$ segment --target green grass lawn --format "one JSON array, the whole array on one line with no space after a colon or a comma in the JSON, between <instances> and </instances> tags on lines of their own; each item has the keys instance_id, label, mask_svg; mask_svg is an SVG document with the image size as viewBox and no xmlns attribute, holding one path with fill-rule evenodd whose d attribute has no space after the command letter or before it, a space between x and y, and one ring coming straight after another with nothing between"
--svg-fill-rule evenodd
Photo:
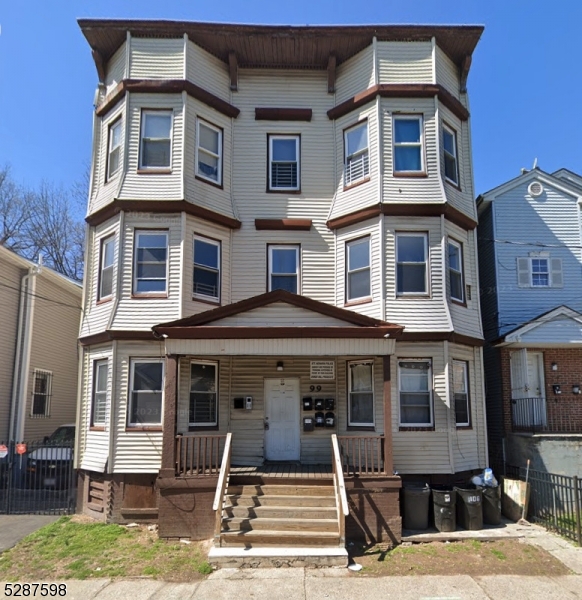
<instances>
[{"instance_id":1,"label":"green grass lawn","mask_svg":"<svg viewBox=\"0 0 582 600\"><path fill-rule=\"evenodd\" d=\"M93 577L149 576L172 581L190 581L199 579L213 570L206 560L206 553L201 544L194 542L190 544L173 543L158 539L157 534L148 530L145 526L130 528L117 525L90 522L79 522L73 517L63 517L56 522L42 528L24 539L16 546L0 555L0 579L15 580L87 579Z\"/></svg>"}]
</instances>

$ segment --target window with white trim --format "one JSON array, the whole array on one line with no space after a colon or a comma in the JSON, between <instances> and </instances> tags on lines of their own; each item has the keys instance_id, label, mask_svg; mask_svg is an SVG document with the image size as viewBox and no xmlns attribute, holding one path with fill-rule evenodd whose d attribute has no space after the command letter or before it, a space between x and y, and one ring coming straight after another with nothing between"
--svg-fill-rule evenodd
<instances>
[{"instance_id":1,"label":"window with white trim","mask_svg":"<svg viewBox=\"0 0 582 600\"><path fill-rule=\"evenodd\" d=\"M370 236L346 242L346 301L351 301L371 297L371 281Z\"/></svg>"},{"instance_id":2,"label":"window with white trim","mask_svg":"<svg viewBox=\"0 0 582 600\"><path fill-rule=\"evenodd\" d=\"M173 116L173 110L142 110L141 119L140 162L140 169L166 169L171 167L172 124Z\"/></svg>"},{"instance_id":3,"label":"window with white trim","mask_svg":"<svg viewBox=\"0 0 582 600\"><path fill-rule=\"evenodd\" d=\"M168 231L136 230L135 234L134 267L134 276L133 291L134 295L141 295L167 293L167 273Z\"/></svg>"},{"instance_id":4,"label":"window with white trim","mask_svg":"<svg viewBox=\"0 0 582 600\"><path fill-rule=\"evenodd\" d=\"M194 239L193 270L193 296L202 299L220 301L220 242L196 235L195 234Z\"/></svg>"},{"instance_id":5,"label":"window with white trim","mask_svg":"<svg viewBox=\"0 0 582 600\"><path fill-rule=\"evenodd\" d=\"M562 259L551 257L548 252L532 252L526 257L517 257L517 270L518 286L522 288L562 288L564 282L562 267Z\"/></svg>"},{"instance_id":6,"label":"window with white trim","mask_svg":"<svg viewBox=\"0 0 582 600\"><path fill-rule=\"evenodd\" d=\"M110 297L113 292L113 275L114 265L115 243L115 236L110 236L101 240L100 249L100 260L99 281L98 300Z\"/></svg>"},{"instance_id":7,"label":"window with white trim","mask_svg":"<svg viewBox=\"0 0 582 600\"><path fill-rule=\"evenodd\" d=\"M423 156L423 120L422 116L394 116L393 121L393 141L394 173L412 173L424 171Z\"/></svg>"},{"instance_id":8,"label":"window with white trim","mask_svg":"<svg viewBox=\"0 0 582 600\"><path fill-rule=\"evenodd\" d=\"M93 389L91 415L91 426L105 426L106 421L107 401L108 369L108 359L95 360L93 364Z\"/></svg>"},{"instance_id":9,"label":"window with white trim","mask_svg":"<svg viewBox=\"0 0 582 600\"><path fill-rule=\"evenodd\" d=\"M141 426L162 425L162 420L164 369L164 361L160 359L130 359L130 394L128 412L128 426Z\"/></svg>"},{"instance_id":10,"label":"window with white trim","mask_svg":"<svg viewBox=\"0 0 582 600\"><path fill-rule=\"evenodd\" d=\"M49 371L39 369L35 369L33 373L33 387L31 409L31 417L46 417L50 416L50 403L52 387L52 380L53 374Z\"/></svg>"},{"instance_id":11,"label":"window with white trim","mask_svg":"<svg viewBox=\"0 0 582 600\"><path fill-rule=\"evenodd\" d=\"M296 245L268 245L268 291L282 289L294 293L300 293L300 246Z\"/></svg>"},{"instance_id":12,"label":"window with white trim","mask_svg":"<svg viewBox=\"0 0 582 600\"><path fill-rule=\"evenodd\" d=\"M450 239L448 241L448 262L450 298L464 303L464 288L463 265L463 260L462 245L454 240Z\"/></svg>"},{"instance_id":13,"label":"window with white trim","mask_svg":"<svg viewBox=\"0 0 582 600\"><path fill-rule=\"evenodd\" d=\"M397 295L416 294L424 294L428 293L428 237L426 233L396 233L396 263Z\"/></svg>"},{"instance_id":14,"label":"window with white trim","mask_svg":"<svg viewBox=\"0 0 582 600\"><path fill-rule=\"evenodd\" d=\"M374 401L373 378L373 361L364 361L362 362L348 362L348 426L374 426Z\"/></svg>"},{"instance_id":15,"label":"window with white trim","mask_svg":"<svg viewBox=\"0 0 582 600\"><path fill-rule=\"evenodd\" d=\"M190 371L189 427L217 426L218 422L218 363L214 362L198 361L192 361Z\"/></svg>"},{"instance_id":16,"label":"window with white trim","mask_svg":"<svg viewBox=\"0 0 582 600\"><path fill-rule=\"evenodd\" d=\"M425 427L433 425L432 388L431 359L403 359L398 361L398 374L400 417L400 425L406 427Z\"/></svg>"},{"instance_id":17,"label":"window with white trim","mask_svg":"<svg viewBox=\"0 0 582 600\"><path fill-rule=\"evenodd\" d=\"M457 132L445 124L442 127L443 143L444 165L445 178L453 184L458 185L459 180L457 152Z\"/></svg>"},{"instance_id":18,"label":"window with white trim","mask_svg":"<svg viewBox=\"0 0 582 600\"><path fill-rule=\"evenodd\" d=\"M121 165L121 143L122 123L122 119L118 119L108 127L108 146L107 169L107 180L110 180L119 169Z\"/></svg>"},{"instance_id":19,"label":"window with white trim","mask_svg":"<svg viewBox=\"0 0 582 600\"><path fill-rule=\"evenodd\" d=\"M202 178L221 185L222 183L222 140L223 134L220 128L198 119L197 121L196 166L196 175Z\"/></svg>"},{"instance_id":20,"label":"window with white trim","mask_svg":"<svg viewBox=\"0 0 582 600\"><path fill-rule=\"evenodd\" d=\"M268 189L272 191L295 191L300 189L300 139L299 135L268 135L268 149L269 159L268 172L269 184Z\"/></svg>"},{"instance_id":21,"label":"window with white trim","mask_svg":"<svg viewBox=\"0 0 582 600\"><path fill-rule=\"evenodd\" d=\"M468 375L468 364L466 361L452 360L453 387L453 398L455 414L455 419L457 427L470 426L470 413L469 398Z\"/></svg>"},{"instance_id":22,"label":"window with white trim","mask_svg":"<svg viewBox=\"0 0 582 600\"><path fill-rule=\"evenodd\" d=\"M367 177L370 169L369 164L368 122L364 121L344 131L344 168L345 174L344 181L344 185L349 186Z\"/></svg>"}]
</instances>

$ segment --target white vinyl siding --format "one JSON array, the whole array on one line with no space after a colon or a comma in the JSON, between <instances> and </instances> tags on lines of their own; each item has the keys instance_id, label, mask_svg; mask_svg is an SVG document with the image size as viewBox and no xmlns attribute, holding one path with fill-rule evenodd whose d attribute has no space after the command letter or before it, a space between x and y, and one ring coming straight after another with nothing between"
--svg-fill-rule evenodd
<instances>
[{"instance_id":1,"label":"white vinyl siding","mask_svg":"<svg viewBox=\"0 0 582 600\"><path fill-rule=\"evenodd\" d=\"M106 90L105 91L108 95L121 81L127 77L125 72L126 66L126 43L124 42L114 54L108 62L107 67L105 81Z\"/></svg>"},{"instance_id":2,"label":"white vinyl siding","mask_svg":"<svg viewBox=\"0 0 582 600\"><path fill-rule=\"evenodd\" d=\"M142 38L132 37L130 43L130 78L135 79L181 79L185 78L184 69L184 43L183 38L172 39L160 38Z\"/></svg>"},{"instance_id":3,"label":"white vinyl siding","mask_svg":"<svg viewBox=\"0 0 582 600\"><path fill-rule=\"evenodd\" d=\"M184 198L183 183L183 136L184 121L183 98L182 94L153 94L131 93L126 96L128 104L127 113L127 128L129 139L127 145L127 165L126 172L121 183L121 188L118 192L118 199L141 200L180 200ZM156 168L147 169L147 173L140 173L140 163L141 119L142 111L150 111L154 112L158 110L163 113L171 110L172 116L171 147L170 153L171 159L171 172L166 168L160 168L158 173Z\"/></svg>"},{"instance_id":4,"label":"white vinyl siding","mask_svg":"<svg viewBox=\"0 0 582 600\"><path fill-rule=\"evenodd\" d=\"M230 81L228 66L224 61L212 55L189 40L187 44L186 65L186 78L190 81L211 93L226 101L231 102ZM232 99L236 98L235 94Z\"/></svg>"},{"instance_id":5,"label":"white vinyl siding","mask_svg":"<svg viewBox=\"0 0 582 600\"><path fill-rule=\"evenodd\" d=\"M460 99L460 89L459 68L437 45L435 55L436 62L435 66L436 76L436 83L441 85L456 98Z\"/></svg>"},{"instance_id":6,"label":"white vinyl siding","mask_svg":"<svg viewBox=\"0 0 582 600\"><path fill-rule=\"evenodd\" d=\"M374 77L374 57L373 46L371 45L366 48L337 67L336 91L335 98L336 105L361 92L366 90L375 84Z\"/></svg>"},{"instance_id":7,"label":"white vinyl siding","mask_svg":"<svg viewBox=\"0 0 582 600\"><path fill-rule=\"evenodd\" d=\"M422 42L412 42L378 41L376 45L380 84L405 83L433 83L433 72L432 45L430 41Z\"/></svg>"},{"instance_id":8,"label":"white vinyl siding","mask_svg":"<svg viewBox=\"0 0 582 600\"><path fill-rule=\"evenodd\" d=\"M334 234L326 225L335 187L334 168L326 169L321 165L334 165L334 122L329 120L326 113L333 99L327 92L327 73L318 71L279 71L268 69L239 69L240 87L233 100L242 113L233 121L234 133L232 193L236 201L237 215L244 225L232 235L232 301L238 301L265 291L267 267L266 244L302 244L302 294L317 300L333 303L335 282L334 263ZM301 193L270 193L266 191L268 184L267 156L268 152L267 135L274 132L285 135L301 135ZM313 110L312 122L256 121L254 109L258 106L301 108L308 106ZM311 231L263 231L254 229L254 220L258 219L303 218L312 220ZM337 135L340 153L337 157L339 175L343 161L343 134L340 128Z\"/></svg>"}]
</instances>

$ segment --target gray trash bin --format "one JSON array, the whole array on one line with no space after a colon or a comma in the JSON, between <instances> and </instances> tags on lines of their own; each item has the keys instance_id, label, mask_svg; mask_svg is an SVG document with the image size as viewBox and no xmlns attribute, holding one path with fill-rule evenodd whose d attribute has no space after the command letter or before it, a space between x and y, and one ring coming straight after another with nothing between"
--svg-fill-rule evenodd
<instances>
[{"instance_id":1,"label":"gray trash bin","mask_svg":"<svg viewBox=\"0 0 582 600\"><path fill-rule=\"evenodd\" d=\"M404 529L417 530L423 530L428 528L429 524L429 510L430 488L419 484L415 485L410 484L403 487L404 505Z\"/></svg>"},{"instance_id":2,"label":"gray trash bin","mask_svg":"<svg viewBox=\"0 0 582 600\"><path fill-rule=\"evenodd\" d=\"M452 487L440 486L433 486L432 491L434 514L434 521L436 529L441 532L452 532L456 530L456 492Z\"/></svg>"},{"instance_id":3,"label":"gray trash bin","mask_svg":"<svg viewBox=\"0 0 582 600\"><path fill-rule=\"evenodd\" d=\"M470 485L456 486L455 489L457 493L457 524L468 530L479 530L483 528L482 491L472 484Z\"/></svg>"},{"instance_id":4,"label":"gray trash bin","mask_svg":"<svg viewBox=\"0 0 582 600\"><path fill-rule=\"evenodd\" d=\"M483 520L484 524L497 525L501 524L501 490L500 486L491 487L487 486L480 487L482 491L483 503Z\"/></svg>"}]
</instances>

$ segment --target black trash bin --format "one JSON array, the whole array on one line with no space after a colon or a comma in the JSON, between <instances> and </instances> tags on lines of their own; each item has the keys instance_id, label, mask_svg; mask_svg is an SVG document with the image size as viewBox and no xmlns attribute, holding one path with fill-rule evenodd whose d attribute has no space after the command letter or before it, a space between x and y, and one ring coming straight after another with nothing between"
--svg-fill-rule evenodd
<instances>
[{"instance_id":1,"label":"black trash bin","mask_svg":"<svg viewBox=\"0 0 582 600\"><path fill-rule=\"evenodd\" d=\"M483 504L483 520L484 524L497 525L501 524L501 490L500 486L491 487L487 486L479 486L482 492Z\"/></svg>"},{"instance_id":2,"label":"black trash bin","mask_svg":"<svg viewBox=\"0 0 582 600\"><path fill-rule=\"evenodd\" d=\"M482 490L471 484L459 486L454 487L457 493L457 500L456 509L457 521L460 526L468 530L481 530L483 526Z\"/></svg>"},{"instance_id":3,"label":"black trash bin","mask_svg":"<svg viewBox=\"0 0 582 600\"><path fill-rule=\"evenodd\" d=\"M405 485L403 489L404 503L404 529L417 530L423 530L428 528L429 524L429 510L430 488L426 486L417 485Z\"/></svg>"},{"instance_id":4,"label":"black trash bin","mask_svg":"<svg viewBox=\"0 0 582 600\"><path fill-rule=\"evenodd\" d=\"M456 530L456 492L452 487L438 486L433 486L432 491L434 514L434 521L436 529L441 532L452 532Z\"/></svg>"}]
</instances>

